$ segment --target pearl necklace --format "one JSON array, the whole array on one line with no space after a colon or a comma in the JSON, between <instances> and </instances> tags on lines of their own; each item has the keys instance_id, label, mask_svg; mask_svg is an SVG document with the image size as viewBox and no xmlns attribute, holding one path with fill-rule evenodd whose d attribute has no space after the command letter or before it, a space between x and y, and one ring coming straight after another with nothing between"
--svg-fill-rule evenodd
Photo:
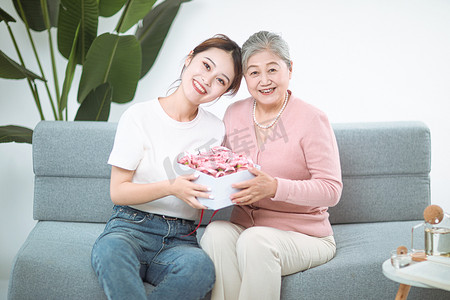
<instances>
[{"instance_id":1,"label":"pearl necklace","mask_svg":"<svg viewBox=\"0 0 450 300\"><path fill-rule=\"evenodd\" d=\"M275 125L278 120L279 119L287 104L288 100L288 97L289 95L287 91L286 94L284 102L282 107L275 118L271 123L267 125L263 125L259 123L256 119L255 113L256 107L256 101L254 98L252 117L253 115L253 120L256 126L263 129L268 129Z\"/></svg>"}]
</instances>

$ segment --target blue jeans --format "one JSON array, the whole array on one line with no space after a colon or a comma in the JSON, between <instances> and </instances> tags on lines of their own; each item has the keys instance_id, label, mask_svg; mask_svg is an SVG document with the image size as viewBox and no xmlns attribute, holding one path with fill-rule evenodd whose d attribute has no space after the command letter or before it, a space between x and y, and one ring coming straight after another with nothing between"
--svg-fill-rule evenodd
<instances>
[{"instance_id":1,"label":"blue jeans","mask_svg":"<svg viewBox=\"0 0 450 300\"><path fill-rule=\"evenodd\" d=\"M195 233L188 236L195 228L194 222L188 220L169 218L154 214L144 212L125 206L115 206L113 215L106 225L105 229L94 244L91 257L92 266L108 299L147 299L143 281L145 281L157 287L147 296L152 299L202 299L212 288L215 281L214 265L208 255L199 247Z\"/></svg>"}]
</instances>

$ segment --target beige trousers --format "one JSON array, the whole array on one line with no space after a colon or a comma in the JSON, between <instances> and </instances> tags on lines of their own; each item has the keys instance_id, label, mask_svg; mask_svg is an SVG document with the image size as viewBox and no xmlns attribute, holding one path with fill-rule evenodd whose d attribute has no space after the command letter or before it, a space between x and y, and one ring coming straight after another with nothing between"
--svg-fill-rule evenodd
<instances>
[{"instance_id":1,"label":"beige trousers","mask_svg":"<svg viewBox=\"0 0 450 300\"><path fill-rule=\"evenodd\" d=\"M281 281L281 276L288 275L326 263L334 257L336 250L335 242L333 236L318 238L291 231L285 231L269 227L252 227L245 230L241 226L225 221L215 221L208 225L200 242L201 246L208 254L214 262L216 275L216 281L212 293L212 300L250 300L254 299L263 300L269 300L280 299Z\"/></svg>"}]
</instances>

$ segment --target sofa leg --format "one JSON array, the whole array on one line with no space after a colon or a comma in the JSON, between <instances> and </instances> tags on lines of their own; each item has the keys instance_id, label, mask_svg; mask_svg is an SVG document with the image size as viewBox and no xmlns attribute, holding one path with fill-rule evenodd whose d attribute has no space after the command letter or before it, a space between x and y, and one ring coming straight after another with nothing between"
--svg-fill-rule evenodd
<instances>
[{"instance_id":1,"label":"sofa leg","mask_svg":"<svg viewBox=\"0 0 450 300\"><path fill-rule=\"evenodd\" d=\"M411 286L409 285L404 284L400 284L398 291L396 295L395 300L403 300L407 299Z\"/></svg>"}]
</instances>

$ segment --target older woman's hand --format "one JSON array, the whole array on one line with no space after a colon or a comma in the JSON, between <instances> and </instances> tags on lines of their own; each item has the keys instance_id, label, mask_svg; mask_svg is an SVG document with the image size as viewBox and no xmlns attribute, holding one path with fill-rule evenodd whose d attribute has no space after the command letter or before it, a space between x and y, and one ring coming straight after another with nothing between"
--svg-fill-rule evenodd
<instances>
[{"instance_id":1,"label":"older woman's hand","mask_svg":"<svg viewBox=\"0 0 450 300\"><path fill-rule=\"evenodd\" d=\"M238 183L233 184L232 187L242 190L232 195L231 194L231 199L234 204L239 205L249 205L255 202L265 198L271 198L275 196L277 189L277 180L266 173L256 168L252 168L248 170L257 177L250 180L245 181Z\"/></svg>"}]
</instances>

